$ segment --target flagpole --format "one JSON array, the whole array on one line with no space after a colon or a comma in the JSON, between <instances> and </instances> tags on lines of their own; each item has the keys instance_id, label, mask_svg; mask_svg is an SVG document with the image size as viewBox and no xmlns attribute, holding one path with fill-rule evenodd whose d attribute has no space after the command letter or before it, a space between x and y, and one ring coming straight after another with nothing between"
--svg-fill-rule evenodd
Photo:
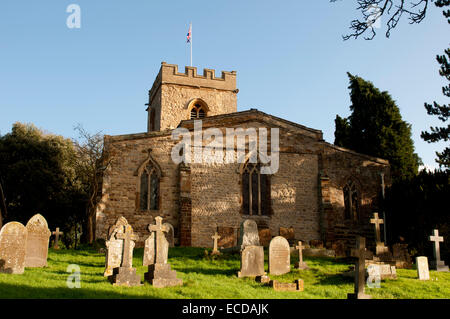
<instances>
[{"instance_id":1,"label":"flagpole","mask_svg":"<svg viewBox=\"0 0 450 319\"><path fill-rule=\"evenodd\" d=\"M192 23L190 23L191 38L190 39L190 65L192 68Z\"/></svg>"}]
</instances>

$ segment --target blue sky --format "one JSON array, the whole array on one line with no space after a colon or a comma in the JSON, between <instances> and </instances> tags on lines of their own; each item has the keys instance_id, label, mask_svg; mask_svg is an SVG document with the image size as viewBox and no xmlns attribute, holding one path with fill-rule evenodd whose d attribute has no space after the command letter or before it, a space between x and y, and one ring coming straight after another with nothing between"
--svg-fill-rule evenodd
<instances>
[{"instance_id":1,"label":"blue sky","mask_svg":"<svg viewBox=\"0 0 450 319\"><path fill-rule=\"evenodd\" d=\"M347 71L371 81L379 88L389 92L400 108L403 119L411 124L416 150L426 165L435 166L435 151L443 150L445 143L429 144L420 139L420 132L432 125L442 125L436 118L426 114L424 102L448 103L440 89L446 82L438 73L439 66L434 58L449 45L449 27L440 10L432 5L424 22L410 26L405 18L388 39L384 37L384 28L378 29L378 36L370 42L362 39L343 41L342 35L347 34L350 21L359 15L355 0L343 0L332 4L328 0L310 1L234 1L157 1L55 0L41 1L1 0L0 5L0 134L8 134L14 122L30 122L47 131L76 139L73 127L79 122L89 131L112 135L145 132L147 95L162 61L179 65L181 72L189 62L189 48L185 40L189 22L193 24L193 63L201 74L203 68L213 68L219 76L222 70L237 70L238 98L238 111L254 108L323 131L325 140L332 143L334 139L334 121L336 114L348 117L350 104ZM81 29L68 29L66 7L77 3L81 9Z\"/></svg>"}]
</instances>

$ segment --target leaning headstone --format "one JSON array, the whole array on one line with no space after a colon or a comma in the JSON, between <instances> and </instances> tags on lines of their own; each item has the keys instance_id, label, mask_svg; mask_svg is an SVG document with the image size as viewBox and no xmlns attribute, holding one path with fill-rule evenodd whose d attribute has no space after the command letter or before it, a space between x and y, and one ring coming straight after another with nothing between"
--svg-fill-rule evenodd
<instances>
[{"instance_id":1,"label":"leaning headstone","mask_svg":"<svg viewBox=\"0 0 450 319\"><path fill-rule=\"evenodd\" d=\"M169 244L164 234L168 229L167 225L162 225L162 217L159 216L155 218L155 224L149 226L149 231L152 232L146 245L151 245L147 250L149 254L147 258L148 266L148 272L144 274L144 279L155 287L159 288L182 285L182 279L176 278L176 271L171 270L170 264L167 263L168 257L168 252Z\"/></svg>"},{"instance_id":2,"label":"leaning headstone","mask_svg":"<svg viewBox=\"0 0 450 319\"><path fill-rule=\"evenodd\" d=\"M167 230L167 231L165 234L166 240L168 241L169 245L169 247L173 247L175 246L174 235L174 229L173 225L167 222L163 224Z\"/></svg>"},{"instance_id":3,"label":"leaning headstone","mask_svg":"<svg viewBox=\"0 0 450 319\"><path fill-rule=\"evenodd\" d=\"M52 235L56 235L55 236L54 242L53 249L58 250L59 248L59 239L60 235L65 234L59 230L59 227L57 227L55 231L52 232Z\"/></svg>"},{"instance_id":4,"label":"leaning headstone","mask_svg":"<svg viewBox=\"0 0 450 319\"><path fill-rule=\"evenodd\" d=\"M39 214L36 214L29 220L26 226L28 234L27 239L26 248L25 263L25 267L46 267L48 254L49 240L51 233L48 227L47 222L43 216Z\"/></svg>"},{"instance_id":5,"label":"leaning headstone","mask_svg":"<svg viewBox=\"0 0 450 319\"><path fill-rule=\"evenodd\" d=\"M288 242L285 238L281 236L277 236L272 239L269 246L269 274L277 275L281 275L290 272L290 247Z\"/></svg>"},{"instance_id":6,"label":"leaning headstone","mask_svg":"<svg viewBox=\"0 0 450 319\"><path fill-rule=\"evenodd\" d=\"M123 240L116 238L116 235L123 233L126 225L128 225L127 221L122 215L114 225L110 227L108 234L108 240L105 244L107 249L104 276L108 277L112 275L114 268L120 267L122 261L123 249Z\"/></svg>"},{"instance_id":7,"label":"leaning headstone","mask_svg":"<svg viewBox=\"0 0 450 319\"><path fill-rule=\"evenodd\" d=\"M248 219L241 223L239 241L238 245L240 249L242 249L247 246L259 246L260 244L257 223L253 220Z\"/></svg>"},{"instance_id":8,"label":"leaning headstone","mask_svg":"<svg viewBox=\"0 0 450 319\"><path fill-rule=\"evenodd\" d=\"M365 266L365 238L363 237L357 236L356 241L356 249L351 249L351 256L356 258L355 266L355 270L354 274L355 278L354 293L352 294L348 294L348 299L370 299L372 296L364 294L365 284L365 273L366 275Z\"/></svg>"},{"instance_id":9,"label":"leaning headstone","mask_svg":"<svg viewBox=\"0 0 450 319\"><path fill-rule=\"evenodd\" d=\"M24 272L26 248L27 236L27 228L18 222L9 222L2 227L0 231L0 273L17 274L21 274Z\"/></svg>"},{"instance_id":10,"label":"leaning headstone","mask_svg":"<svg viewBox=\"0 0 450 319\"><path fill-rule=\"evenodd\" d=\"M251 277L264 276L267 274L264 270L264 246L246 246L241 252L241 268L238 274L238 278L245 277Z\"/></svg>"},{"instance_id":11,"label":"leaning headstone","mask_svg":"<svg viewBox=\"0 0 450 319\"><path fill-rule=\"evenodd\" d=\"M428 262L428 258L424 256L418 256L420 257L416 257L416 262L418 278L421 280L430 280L429 269Z\"/></svg>"},{"instance_id":12,"label":"leaning headstone","mask_svg":"<svg viewBox=\"0 0 450 319\"><path fill-rule=\"evenodd\" d=\"M134 241L138 240L138 236L134 234L132 227L129 224L125 226L123 233L117 233L115 238L123 240L123 251L121 265L113 269L113 273L108 279L116 286L138 286L142 285L140 275L136 273L136 268L132 268L132 262L133 250L135 245Z\"/></svg>"},{"instance_id":13,"label":"leaning headstone","mask_svg":"<svg viewBox=\"0 0 450 319\"><path fill-rule=\"evenodd\" d=\"M436 228L433 232L432 236L429 237L429 240L433 242L434 246L434 250L433 251L435 259L435 266L437 271L445 272L449 272L449 267L445 265L444 261L440 260L440 248L439 243L444 241L443 237L439 236L439 232Z\"/></svg>"},{"instance_id":14,"label":"leaning headstone","mask_svg":"<svg viewBox=\"0 0 450 319\"><path fill-rule=\"evenodd\" d=\"M299 260L300 261L296 262L295 267L297 269L303 270L308 269L306 262L303 262L303 249L302 242L300 241L298 241L298 246L294 247L298 250L299 256Z\"/></svg>"}]
</instances>

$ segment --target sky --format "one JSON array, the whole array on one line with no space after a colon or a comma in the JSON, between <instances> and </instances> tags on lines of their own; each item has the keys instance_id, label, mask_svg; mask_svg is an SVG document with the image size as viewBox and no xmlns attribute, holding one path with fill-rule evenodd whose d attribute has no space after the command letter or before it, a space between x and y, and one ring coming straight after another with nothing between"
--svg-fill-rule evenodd
<instances>
[{"instance_id":1,"label":"sky","mask_svg":"<svg viewBox=\"0 0 450 319\"><path fill-rule=\"evenodd\" d=\"M193 65L201 75L204 68L216 69L216 77L223 71L237 71L238 112L252 108L322 131L327 142L334 143L334 119L338 113L341 117L351 115L347 71L370 81L382 91L388 91L399 106L403 119L412 125L412 136L417 152L426 166L437 168L435 152L443 150L447 143L425 143L419 134L431 126L443 126L436 116L428 116L424 107L425 102L449 103L441 92L446 80L438 74L439 66L435 58L449 46L449 26L440 9L431 5L425 20L418 25L410 25L405 17L386 39L383 17L374 41L362 39L343 41L342 36L348 34L351 20L361 17L355 0L343 0L332 3L327 0L306 1L290 0L277 1L255 0L199 1L176 1L136 0L131 1L81 0L43 0L39 1L1 0L0 5L0 134L9 133L14 122L32 123L45 131L71 138L78 138L74 128L78 123L91 133L101 132L108 135L146 132L148 93L163 61L179 65L179 71L183 72L190 59L186 35L191 22L193 41ZM66 22L71 13L65 12L71 3L80 7L81 28L69 28Z\"/></svg>"}]
</instances>

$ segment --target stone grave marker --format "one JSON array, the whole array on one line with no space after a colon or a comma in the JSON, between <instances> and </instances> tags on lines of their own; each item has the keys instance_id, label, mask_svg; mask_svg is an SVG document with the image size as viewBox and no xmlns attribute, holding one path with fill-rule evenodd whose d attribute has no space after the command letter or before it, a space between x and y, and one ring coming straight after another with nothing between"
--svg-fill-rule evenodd
<instances>
[{"instance_id":1,"label":"stone grave marker","mask_svg":"<svg viewBox=\"0 0 450 319\"><path fill-rule=\"evenodd\" d=\"M36 214L29 220L26 226L28 235L26 244L25 267L46 267L47 265L48 250L49 244L49 239L51 235L47 222L43 216L39 214Z\"/></svg>"},{"instance_id":2,"label":"stone grave marker","mask_svg":"<svg viewBox=\"0 0 450 319\"><path fill-rule=\"evenodd\" d=\"M247 219L241 223L239 241L238 245L240 249L242 249L247 246L260 246L259 238L258 229L256 222L253 220Z\"/></svg>"},{"instance_id":3,"label":"stone grave marker","mask_svg":"<svg viewBox=\"0 0 450 319\"><path fill-rule=\"evenodd\" d=\"M106 258L104 276L108 277L112 275L114 268L120 267L122 261L123 247L123 240L116 238L116 235L124 232L125 226L129 224L126 219L121 215L113 226L111 226L108 232L108 239L105 243L107 249L106 254Z\"/></svg>"},{"instance_id":4,"label":"stone grave marker","mask_svg":"<svg viewBox=\"0 0 450 319\"><path fill-rule=\"evenodd\" d=\"M299 260L300 261L296 262L295 267L297 269L303 270L308 269L306 262L303 262L303 249L302 242L300 241L298 241L298 245L294 248L297 250L298 250L299 256Z\"/></svg>"},{"instance_id":5,"label":"stone grave marker","mask_svg":"<svg viewBox=\"0 0 450 319\"><path fill-rule=\"evenodd\" d=\"M218 249L218 239L220 239L220 237L216 231L214 235L210 237L213 239L213 249L211 253L213 255L220 255L220 251Z\"/></svg>"},{"instance_id":6,"label":"stone grave marker","mask_svg":"<svg viewBox=\"0 0 450 319\"><path fill-rule=\"evenodd\" d=\"M283 283L279 282L276 280L272 280L270 281L270 285L272 286L275 291L303 291L304 289L304 283L302 279L298 279L293 283Z\"/></svg>"},{"instance_id":7,"label":"stone grave marker","mask_svg":"<svg viewBox=\"0 0 450 319\"><path fill-rule=\"evenodd\" d=\"M264 270L264 246L246 246L241 252L241 268L238 274L238 278L247 277L251 277L264 276L267 274Z\"/></svg>"},{"instance_id":8,"label":"stone grave marker","mask_svg":"<svg viewBox=\"0 0 450 319\"><path fill-rule=\"evenodd\" d=\"M435 266L437 271L445 272L449 272L449 267L445 265L444 260L443 262L440 258L440 247L439 243L444 241L443 237L439 235L439 231L436 229L434 229L432 236L429 237L429 240L433 242L434 247L433 254L434 252L435 262Z\"/></svg>"},{"instance_id":9,"label":"stone grave marker","mask_svg":"<svg viewBox=\"0 0 450 319\"><path fill-rule=\"evenodd\" d=\"M113 274L109 276L109 280L116 286L138 286L142 285L140 275L136 273L136 268L132 268L132 262L133 250L135 245L134 241L138 240L138 236L134 234L133 230L130 224L124 225L124 231L121 233L116 233L116 239L123 240L123 252L122 257L121 266L113 269Z\"/></svg>"},{"instance_id":10,"label":"stone grave marker","mask_svg":"<svg viewBox=\"0 0 450 319\"><path fill-rule=\"evenodd\" d=\"M63 234L64 233L59 230L59 227L57 227L55 231L52 232L52 235L55 235L54 246L53 244L53 249L58 250L59 248L59 236Z\"/></svg>"},{"instance_id":11,"label":"stone grave marker","mask_svg":"<svg viewBox=\"0 0 450 319\"><path fill-rule=\"evenodd\" d=\"M288 242L285 238L281 236L277 236L272 239L269 246L269 274L277 275L281 275L290 272L290 247Z\"/></svg>"},{"instance_id":12,"label":"stone grave marker","mask_svg":"<svg viewBox=\"0 0 450 319\"><path fill-rule=\"evenodd\" d=\"M380 227L381 224L384 224L384 220L380 218L379 217L377 212L376 212L374 213L373 214L373 218L369 220L372 225L373 223L375 227L376 245L376 255L378 255L383 254L388 252L388 247L385 246L383 242L381 242Z\"/></svg>"},{"instance_id":13,"label":"stone grave marker","mask_svg":"<svg viewBox=\"0 0 450 319\"><path fill-rule=\"evenodd\" d=\"M363 237L357 236L356 241L356 249L351 249L351 256L357 258L355 264L355 269L354 273L355 279L354 294L348 294L348 299L370 299L372 296L364 294L365 284L365 276L366 272L365 267L365 238Z\"/></svg>"},{"instance_id":14,"label":"stone grave marker","mask_svg":"<svg viewBox=\"0 0 450 319\"><path fill-rule=\"evenodd\" d=\"M18 222L9 222L2 227L0 231L0 273L15 274L21 274L24 272L26 249L27 235L27 228Z\"/></svg>"},{"instance_id":15,"label":"stone grave marker","mask_svg":"<svg viewBox=\"0 0 450 319\"><path fill-rule=\"evenodd\" d=\"M182 279L176 278L176 271L171 270L170 264L167 263L168 259L168 252L169 244L163 232L167 232L169 228L166 224L162 224L162 217L159 216L155 218L155 224L149 226L149 231L152 233L146 242L145 241L146 246L144 250L144 263L146 263L145 258L147 258L148 271L144 275L145 280L149 282L155 287L159 288L182 285Z\"/></svg>"},{"instance_id":16,"label":"stone grave marker","mask_svg":"<svg viewBox=\"0 0 450 319\"><path fill-rule=\"evenodd\" d=\"M416 262L418 278L421 280L430 280L429 268L428 263L428 258L424 256L420 256L416 257Z\"/></svg>"}]
</instances>

